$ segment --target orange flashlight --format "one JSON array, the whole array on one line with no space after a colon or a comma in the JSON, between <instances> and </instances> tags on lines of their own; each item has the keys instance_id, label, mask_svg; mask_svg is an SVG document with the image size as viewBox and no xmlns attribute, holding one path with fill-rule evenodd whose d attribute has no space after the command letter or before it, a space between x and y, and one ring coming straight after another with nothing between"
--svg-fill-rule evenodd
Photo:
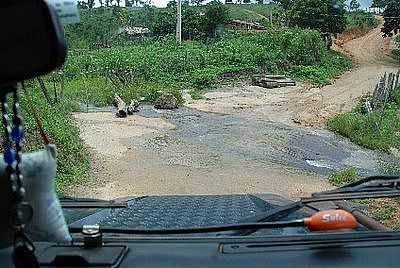
<instances>
[{"instance_id":1,"label":"orange flashlight","mask_svg":"<svg viewBox=\"0 0 400 268\"><path fill-rule=\"evenodd\" d=\"M328 230L347 229L352 229L356 227L358 223L355 217L350 213L344 210L327 210L326 211L322 211L316 213L310 217L304 219L304 224L308 227L310 231L324 231Z\"/></svg>"}]
</instances>

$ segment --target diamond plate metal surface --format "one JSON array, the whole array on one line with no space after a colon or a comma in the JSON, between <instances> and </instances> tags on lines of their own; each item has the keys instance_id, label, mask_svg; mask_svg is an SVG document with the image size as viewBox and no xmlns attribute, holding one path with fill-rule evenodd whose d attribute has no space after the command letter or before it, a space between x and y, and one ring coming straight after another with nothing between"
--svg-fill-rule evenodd
<instances>
[{"instance_id":1,"label":"diamond plate metal surface","mask_svg":"<svg viewBox=\"0 0 400 268\"><path fill-rule=\"evenodd\" d=\"M153 196L134 198L128 201L128 208L116 208L98 209L94 211L89 215L87 214L89 210L64 209L68 223L76 227L84 225L92 225L97 224L104 227L112 227L128 229L170 229L242 223L256 214L267 212L280 205L274 205L254 195L216 195L184 196ZM302 227L288 227L284 228L263 229L251 234L251 236L280 235L286 235L307 233L308 231ZM228 236L235 235L235 232L220 232L218 233L192 234L189 236ZM281 220L288 220L302 218L308 215L304 211L300 210ZM178 234L173 236L186 236Z\"/></svg>"},{"instance_id":2,"label":"diamond plate metal surface","mask_svg":"<svg viewBox=\"0 0 400 268\"><path fill-rule=\"evenodd\" d=\"M133 228L144 228L148 229L155 228L173 228L216 225L238 223L241 219L253 216L258 212L273 209L272 205L265 203L263 208L258 207L248 195L223 195L219 196L153 196L137 200L130 201L127 209L115 209L111 210L110 215L97 222L102 226Z\"/></svg>"}]
</instances>

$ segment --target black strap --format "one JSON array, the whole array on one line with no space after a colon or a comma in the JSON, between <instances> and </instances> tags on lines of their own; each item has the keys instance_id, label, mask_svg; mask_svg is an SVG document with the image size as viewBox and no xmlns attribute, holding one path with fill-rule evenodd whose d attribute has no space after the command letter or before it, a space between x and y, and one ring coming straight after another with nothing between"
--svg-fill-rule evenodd
<instances>
[{"instance_id":1,"label":"black strap","mask_svg":"<svg viewBox=\"0 0 400 268\"><path fill-rule=\"evenodd\" d=\"M19 232L17 231L15 235L14 246L14 250L12 254L12 258L15 266L17 268L39 268L40 266L36 257L34 253L35 249L34 245L31 241L23 232Z\"/></svg>"}]
</instances>

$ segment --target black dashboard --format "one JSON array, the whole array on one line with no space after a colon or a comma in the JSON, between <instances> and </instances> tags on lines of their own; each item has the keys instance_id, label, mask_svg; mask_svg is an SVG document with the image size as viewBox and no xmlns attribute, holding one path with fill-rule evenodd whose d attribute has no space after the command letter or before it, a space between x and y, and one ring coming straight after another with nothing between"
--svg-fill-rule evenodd
<instances>
[{"instance_id":1,"label":"black dashboard","mask_svg":"<svg viewBox=\"0 0 400 268\"><path fill-rule=\"evenodd\" d=\"M335 233L322 233L304 236L235 238L231 237L221 238L146 238L135 237L129 238L106 238L103 247L91 248L84 248L79 246L79 242L74 245L56 245L48 243L36 243L36 253L42 267L182 267L304 267L400 267L400 235L393 232L381 233L373 232L343 234ZM12 267L11 256L11 249L0 250L0 267Z\"/></svg>"}]
</instances>

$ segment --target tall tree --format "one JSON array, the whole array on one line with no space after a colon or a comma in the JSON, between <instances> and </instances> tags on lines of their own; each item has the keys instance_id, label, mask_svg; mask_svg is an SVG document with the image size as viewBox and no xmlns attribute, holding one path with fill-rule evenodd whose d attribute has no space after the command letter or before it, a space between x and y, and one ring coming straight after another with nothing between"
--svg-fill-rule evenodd
<instances>
[{"instance_id":1,"label":"tall tree","mask_svg":"<svg viewBox=\"0 0 400 268\"><path fill-rule=\"evenodd\" d=\"M360 7L360 3L356 0L351 0L350 4L349 5L349 9L353 11L359 9Z\"/></svg>"},{"instance_id":2,"label":"tall tree","mask_svg":"<svg viewBox=\"0 0 400 268\"><path fill-rule=\"evenodd\" d=\"M78 7L81 9L88 9L89 8L87 3L84 1L78 1Z\"/></svg>"},{"instance_id":3,"label":"tall tree","mask_svg":"<svg viewBox=\"0 0 400 268\"><path fill-rule=\"evenodd\" d=\"M387 4L387 2L386 4L387 0L373 0L371 7L382 8L384 8Z\"/></svg>"},{"instance_id":4,"label":"tall tree","mask_svg":"<svg viewBox=\"0 0 400 268\"><path fill-rule=\"evenodd\" d=\"M345 7L344 0L299 0L294 2L294 4L290 12L290 20L291 24L299 27L315 29L319 30L322 32L339 33L344 31L346 26Z\"/></svg>"},{"instance_id":5,"label":"tall tree","mask_svg":"<svg viewBox=\"0 0 400 268\"><path fill-rule=\"evenodd\" d=\"M282 17L284 20L286 26L288 26L289 20L289 15L290 11L296 2L300 2L302 0L273 0L274 4L275 3L283 9L282 16Z\"/></svg>"},{"instance_id":6,"label":"tall tree","mask_svg":"<svg viewBox=\"0 0 400 268\"><path fill-rule=\"evenodd\" d=\"M95 1L96 0L88 0L87 3L88 8L91 9L94 7Z\"/></svg>"},{"instance_id":7,"label":"tall tree","mask_svg":"<svg viewBox=\"0 0 400 268\"><path fill-rule=\"evenodd\" d=\"M283 10L289 10L291 9L293 5L296 0L277 0L272 1L282 7ZM300 0L297 0L298 1Z\"/></svg>"},{"instance_id":8,"label":"tall tree","mask_svg":"<svg viewBox=\"0 0 400 268\"><path fill-rule=\"evenodd\" d=\"M383 15L385 19L385 22L382 31L385 37L390 37L394 35L392 34L397 34L400 30L400 6L398 0L385 0L384 3L385 5L383 6L384 10Z\"/></svg>"},{"instance_id":9,"label":"tall tree","mask_svg":"<svg viewBox=\"0 0 400 268\"><path fill-rule=\"evenodd\" d=\"M190 3L194 5L198 6L202 5L205 1L206 0L190 0Z\"/></svg>"},{"instance_id":10,"label":"tall tree","mask_svg":"<svg viewBox=\"0 0 400 268\"><path fill-rule=\"evenodd\" d=\"M128 0L125 0L125 7L131 7L132 5L132 1Z\"/></svg>"},{"instance_id":11,"label":"tall tree","mask_svg":"<svg viewBox=\"0 0 400 268\"><path fill-rule=\"evenodd\" d=\"M205 21L204 19L205 25L205 29L208 34L209 37L215 37L217 27L225 23L229 20L229 11L227 7L223 4L217 0L213 0L213 1L209 3L206 5L205 14Z\"/></svg>"}]
</instances>

